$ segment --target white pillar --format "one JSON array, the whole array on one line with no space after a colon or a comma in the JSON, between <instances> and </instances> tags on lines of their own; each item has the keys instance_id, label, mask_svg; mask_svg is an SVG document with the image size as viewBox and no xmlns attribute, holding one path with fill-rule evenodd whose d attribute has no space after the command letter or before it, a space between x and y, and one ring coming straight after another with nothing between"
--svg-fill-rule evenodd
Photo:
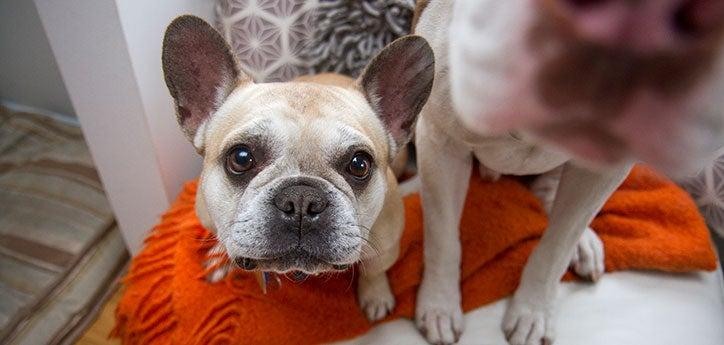
<instances>
[{"instance_id":1,"label":"white pillar","mask_svg":"<svg viewBox=\"0 0 724 345\"><path fill-rule=\"evenodd\" d=\"M176 16L185 13L192 13L208 19L212 17L213 0L167 0L159 1L137 0L34 0L67 89L116 217L130 251L135 254L141 247L143 239L179 191L183 181L196 177L200 167L200 160L177 128L171 99L164 84L160 63L161 43L165 26Z\"/></svg>"}]
</instances>

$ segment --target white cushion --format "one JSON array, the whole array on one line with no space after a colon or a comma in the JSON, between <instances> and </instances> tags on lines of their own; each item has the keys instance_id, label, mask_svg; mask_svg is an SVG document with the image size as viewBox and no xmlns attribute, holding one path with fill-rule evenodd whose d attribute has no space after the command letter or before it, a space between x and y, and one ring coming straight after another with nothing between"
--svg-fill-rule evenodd
<instances>
[{"instance_id":1,"label":"white cushion","mask_svg":"<svg viewBox=\"0 0 724 345\"><path fill-rule=\"evenodd\" d=\"M724 287L721 268L715 272L684 274L668 274L656 272L618 272L605 275L597 284L579 283L564 283L559 295L558 311L556 315L556 345L650 345L681 345L685 344L708 345L721 345L724 341ZM465 331L459 345L506 344L500 325L508 299L468 312L465 317ZM365 335L339 344L351 345L384 344L427 344L419 334L412 321L406 319L381 324Z\"/></svg>"}]
</instances>

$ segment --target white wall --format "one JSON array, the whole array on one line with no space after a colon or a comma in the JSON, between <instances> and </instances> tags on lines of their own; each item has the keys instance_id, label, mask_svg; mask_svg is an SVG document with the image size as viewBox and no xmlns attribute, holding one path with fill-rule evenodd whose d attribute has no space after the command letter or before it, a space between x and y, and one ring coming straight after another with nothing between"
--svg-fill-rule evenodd
<instances>
[{"instance_id":1,"label":"white wall","mask_svg":"<svg viewBox=\"0 0 724 345\"><path fill-rule=\"evenodd\" d=\"M92 154L124 237L132 253L138 252L147 233L180 190L182 182L198 175L200 160L178 129L170 98L163 81L160 63L161 42L165 27L177 14L192 13L211 20L213 0L166 0L162 1L134 0L34 0Z\"/></svg>"},{"instance_id":2,"label":"white wall","mask_svg":"<svg viewBox=\"0 0 724 345\"><path fill-rule=\"evenodd\" d=\"M74 111L57 66L34 4L31 0L0 0L0 99L47 110L66 115L73 115Z\"/></svg>"}]
</instances>

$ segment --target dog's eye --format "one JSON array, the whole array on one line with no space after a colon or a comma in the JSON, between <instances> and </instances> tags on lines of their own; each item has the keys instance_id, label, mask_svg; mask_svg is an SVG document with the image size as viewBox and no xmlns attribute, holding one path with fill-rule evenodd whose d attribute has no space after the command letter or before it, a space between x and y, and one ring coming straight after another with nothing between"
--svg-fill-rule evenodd
<instances>
[{"instance_id":1,"label":"dog's eye","mask_svg":"<svg viewBox=\"0 0 724 345\"><path fill-rule=\"evenodd\" d=\"M359 152L354 155L349 164L347 169L348 173L354 177L354 178L362 180L368 177L371 169L372 159L367 153Z\"/></svg>"},{"instance_id":2,"label":"dog's eye","mask_svg":"<svg viewBox=\"0 0 724 345\"><path fill-rule=\"evenodd\" d=\"M255 164L254 158L249 148L243 146L239 146L231 149L227 155L226 164L227 170L233 174L239 175L253 168Z\"/></svg>"}]
</instances>

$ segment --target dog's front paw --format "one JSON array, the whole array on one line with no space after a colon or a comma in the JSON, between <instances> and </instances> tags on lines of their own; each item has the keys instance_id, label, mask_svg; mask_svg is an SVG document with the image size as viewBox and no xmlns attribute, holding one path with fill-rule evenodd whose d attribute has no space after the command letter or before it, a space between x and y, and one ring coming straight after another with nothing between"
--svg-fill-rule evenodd
<instances>
[{"instance_id":1,"label":"dog's front paw","mask_svg":"<svg viewBox=\"0 0 724 345\"><path fill-rule=\"evenodd\" d=\"M601 240L591 228L587 228L581 237L574 252L570 265L579 276L595 282L603 275L605 267L604 254L604 247Z\"/></svg>"},{"instance_id":2,"label":"dog's front paw","mask_svg":"<svg viewBox=\"0 0 724 345\"><path fill-rule=\"evenodd\" d=\"M384 318L393 311L395 304L395 298L390 288L386 275L384 273L374 278L364 277L360 277L358 288L358 300L360 307L370 321L377 321Z\"/></svg>"},{"instance_id":3,"label":"dog's front paw","mask_svg":"<svg viewBox=\"0 0 724 345\"><path fill-rule=\"evenodd\" d=\"M502 327L506 338L510 345L547 345L552 344L554 338L551 314L551 307L531 303L517 302L514 297L504 316Z\"/></svg>"},{"instance_id":4,"label":"dog's front paw","mask_svg":"<svg viewBox=\"0 0 724 345\"><path fill-rule=\"evenodd\" d=\"M417 326L431 344L452 344L457 343L463 331L464 325L460 299L460 291L456 285L452 285L452 288L443 286L425 278L418 292L416 311L416 322Z\"/></svg>"}]
</instances>

